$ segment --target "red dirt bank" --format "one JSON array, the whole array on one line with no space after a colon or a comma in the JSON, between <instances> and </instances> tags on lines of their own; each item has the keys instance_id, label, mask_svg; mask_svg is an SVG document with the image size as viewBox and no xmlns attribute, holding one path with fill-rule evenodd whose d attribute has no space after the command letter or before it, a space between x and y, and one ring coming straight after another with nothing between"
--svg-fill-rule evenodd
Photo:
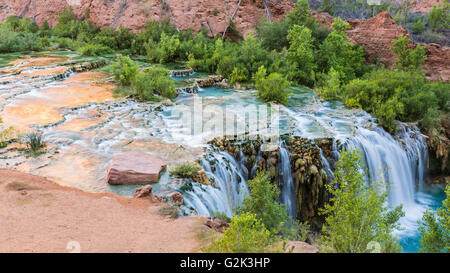
<instances>
[{"instance_id":1,"label":"red dirt bank","mask_svg":"<svg viewBox=\"0 0 450 273\"><path fill-rule=\"evenodd\" d=\"M79 244L81 252L198 252L201 246L196 234L207 228L203 224L206 219L199 217L182 217L175 220L166 218L158 213L159 207L146 199L138 199L126 198L112 194L95 194L87 193L77 189L59 186L41 177L0 168L0 252L71 252Z\"/></svg>"}]
</instances>

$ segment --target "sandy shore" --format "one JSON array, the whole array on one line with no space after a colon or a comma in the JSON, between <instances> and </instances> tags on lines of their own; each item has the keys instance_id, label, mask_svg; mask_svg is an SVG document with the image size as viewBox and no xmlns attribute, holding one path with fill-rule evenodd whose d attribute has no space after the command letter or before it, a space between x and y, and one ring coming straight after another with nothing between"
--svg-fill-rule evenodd
<instances>
[{"instance_id":1,"label":"sandy shore","mask_svg":"<svg viewBox=\"0 0 450 273\"><path fill-rule=\"evenodd\" d=\"M160 205L152 203L148 200L126 198L112 194L95 194L87 193L77 189L59 186L41 177L0 168L0 252L70 252L74 251L87 252L198 252L201 246L201 242L196 234L205 228L202 218L196 217L183 217L176 219L171 219L162 215L159 211Z\"/></svg>"}]
</instances>

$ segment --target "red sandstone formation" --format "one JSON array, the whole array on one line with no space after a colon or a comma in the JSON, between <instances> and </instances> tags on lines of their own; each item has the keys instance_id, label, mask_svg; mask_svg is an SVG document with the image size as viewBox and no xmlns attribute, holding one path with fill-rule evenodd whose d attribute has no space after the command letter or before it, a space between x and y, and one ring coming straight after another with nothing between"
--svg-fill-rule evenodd
<instances>
[{"instance_id":1,"label":"red sandstone formation","mask_svg":"<svg viewBox=\"0 0 450 273\"><path fill-rule=\"evenodd\" d=\"M167 166L166 162L147 153L135 151L119 154L114 156L111 163L108 167L107 172L107 180L109 184L121 184L144 183L158 182L160 172Z\"/></svg>"},{"instance_id":2,"label":"red sandstone formation","mask_svg":"<svg viewBox=\"0 0 450 273\"><path fill-rule=\"evenodd\" d=\"M65 8L72 7L77 17L82 18L87 10L92 21L101 27L112 26L116 28L122 26L137 30L144 28L147 21L167 18L181 30L190 29L197 31L204 27L214 36L223 32L238 2L237 0L188 0L184 1L174 0L111 0L107 1L101 0L20 0L10 1L10 6L8 10L8 0L0 0L0 22L4 20L10 15L33 17L39 25L46 19L52 27L57 23L57 14ZM243 0L234 19L238 31L245 36L254 28L261 17L266 16L263 1ZM292 8L293 4L291 0L267 0L272 20L279 21Z\"/></svg>"},{"instance_id":3,"label":"red sandstone formation","mask_svg":"<svg viewBox=\"0 0 450 273\"><path fill-rule=\"evenodd\" d=\"M396 24L388 12L383 12L374 17L366 20L349 20L350 29L347 32L352 43L363 45L370 58L378 58L391 66L395 61L397 57L390 51L391 47L392 41L398 39L401 35L410 37L408 31L402 27ZM443 48L437 44L426 44L427 60L424 65L424 72L429 80L436 81L440 78L444 81L450 81L450 48ZM323 26L330 27L333 21L333 17L326 13L319 13L313 12L313 14ZM411 47L415 47L415 43L411 43Z\"/></svg>"}]
</instances>

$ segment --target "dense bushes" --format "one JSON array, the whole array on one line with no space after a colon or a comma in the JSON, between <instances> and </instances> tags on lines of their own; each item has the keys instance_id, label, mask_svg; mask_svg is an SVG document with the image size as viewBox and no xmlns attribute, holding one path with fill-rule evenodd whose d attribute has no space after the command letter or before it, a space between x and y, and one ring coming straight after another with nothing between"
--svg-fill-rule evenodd
<instances>
[{"instance_id":1,"label":"dense bushes","mask_svg":"<svg viewBox=\"0 0 450 273\"><path fill-rule=\"evenodd\" d=\"M258 92L258 96L265 101L270 102L277 102L286 105L288 104L288 99L289 93L286 89L290 86L290 82L282 75L276 72L272 73L267 76L266 69L262 65L258 71L255 75L255 82L256 88Z\"/></svg>"},{"instance_id":2,"label":"dense bushes","mask_svg":"<svg viewBox=\"0 0 450 273\"><path fill-rule=\"evenodd\" d=\"M298 240L302 241L306 240L307 233L310 231L306 224L302 224L296 220L288 216L286 209L286 205L278 202L280 192L276 184L271 182L267 174L259 172L254 179L248 181L248 185L250 189L250 195L243 200L241 208L239 209L240 213L250 213L255 215L267 229L272 230L276 234L291 240Z\"/></svg>"},{"instance_id":3,"label":"dense bushes","mask_svg":"<svg viewBox=\"0 0 450 273\"><path fill-rule=\"evenodd\" d=\"M175 98L177 94L174 81L170 77L168 70L164 68L160 67L154 67L150 69L143 72L139 72L136 77L132 85L133 91L140 99L145 100L155 100L155 95L159 95L171 99Z\"/></svg>"},{"instance_id":4,"label":"dense bushes","mask_svg":"<svg viewBox=\"0 0 450 273\"><path fill-rule=\"evenodd\" d=\"M431 253L450 253L450 211L449 213L450 205L450 186L448 183L445 190L446 198L443 202L443 207L437 209L435 213L428 209L424 214L420 223L419 230L422 235L420 241L421 247L420 252Z\"/></svg>"},{"instance_id":5,"label":"dense bushes","mask_svg":"<svg viewBox=\"0 0 450 273\"><path fill-rule=\"evenodd\" d=\"M110 71L116 81L118 81L120 86L120 90L129 95L134 95L143 100L159 100L155 95L162 96L168 98L173 98L177 96L177 94L174 81L170 77L168 70L161 67L154 67L144 71L139 71L138 65L129 57L118 54L115 62L111 66Z\"/></svg>"},{"instance_id":6,"label":"dense bushes","mask_svg":"<svg viewBox=\"0 0 450 273\"><path fill-rule=\"evenodd\" d=\"M355 79L341 89L345 102L349 106L357 106L367 110L379 119L380 124L391 131L396 130L395 119L403 121L416 121L425 117L429 109L436 109L447 110L443 107L449 99L449 85L444 83L429 83L421 73L417 71L400 71L382 69L371 72L359 79Z\"/></svg>"},{"instance_id":7,"label":"dense bushes","mask_svg":"<svg viewBox=\"0 0 450 273\"><path fill-rule=\"evenodd\" d=\"M116 60L111 66L110 71L116 81L118 81L121 86L130 86L134 80L138 72L138 65L132 61L130 57L118 54Z\"/></svg>"},{"instance_id":8,"label":"dense bushes","mask_svg":"<svg viewBox=\"0 0 450 273\"><path fill-rule=\"evenodd\" d=\"M39 27L28 18L9 17L7 20L0 25L0 53L16 52L21 51L35 51L43 49L43 44L41 42L41 38L38 32Z\"/></svg>"},{"instance_id":9,"label":"dense bushes","mask_svg":"<svg viewBox=\"0 0 450 273\"><path fill-rule=\"evenodd\" d=\"M230 227L224 231L224 236L214 238L211 243L207 248L201 249L205 252L216 253L256 253L279 252L274 248L274 244L279 241L279 238L273 235L255 215L248 213L242 213L244 214L232 216Z\"/></svg>"}]
</instances>

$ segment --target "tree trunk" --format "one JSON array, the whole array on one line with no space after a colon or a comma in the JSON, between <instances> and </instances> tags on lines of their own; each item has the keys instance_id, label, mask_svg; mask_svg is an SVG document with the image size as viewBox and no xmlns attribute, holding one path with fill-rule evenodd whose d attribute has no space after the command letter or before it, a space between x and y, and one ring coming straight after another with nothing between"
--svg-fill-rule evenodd
<instances>
[{"instance_id":1,"label":"tree trunk","mask_svg":"<svg viewBox=\"0 0 450 273\"><path fill-rule=\"evenodd\" d=\"M223 35L222 40L224 40L226 33L234 18L236 14L241 3L241 0L239 0L239 1L232 15L232 17L231 17L229 22L224 31Z\"/></svg>"}]
</instances>

